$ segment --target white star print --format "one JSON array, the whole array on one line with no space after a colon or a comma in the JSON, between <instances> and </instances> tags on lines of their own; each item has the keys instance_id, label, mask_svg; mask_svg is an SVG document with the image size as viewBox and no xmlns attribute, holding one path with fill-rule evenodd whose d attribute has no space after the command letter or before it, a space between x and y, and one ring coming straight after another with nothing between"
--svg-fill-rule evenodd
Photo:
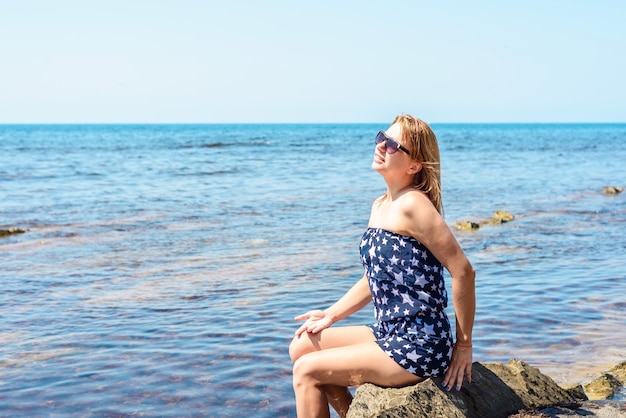
<instances>
[{"instance_id":1,"label":"white star print","mask_svg":"<svg viewBox=\"0 0 626 418\"><path fill-rule=\"evenodd\" d=\"M404 293L400 295L402 296L402 303L404 304L408 304L412 307L414 306L414 302L410 297L408 294Z\"/></svg>"},{"instance_id":2,"label":"white star print","mask_svg":"<svg viewBox=\"0 0 626 418\"><path fill-rule=\"evenodd\" d=\"M423 288L428 284L428 282L423 274L417 278L416 285L417 285Z\"/></svg>"},{"instance_id":3,"label":"white star print","mask_svg":"<svg viewBox=\"0 0 626 418\"><path fill-rule=\"evenodd\" d=\"M375 294L377 294L379 289L376 282L373 282L372 285L372 292Z\"/></svg>"},{"instance_id":4,"label":"white star print","mask_svg":"<svg viewBox=\"0 0 626 418\"><path fill-rule=\"evenodd\" d=\"M368 277L374 305L374 313L377 321L373 328L385 352L410 372L423 371L423 376L433 376L445 372L452 353L451 338L447 317L443 310L448 302L443 277L443 268L436 258L419 242L409 237L379 229L368 229L360 243L360 256ZM441 342L447 345L443 352L432 349ZM396 323L387 322L401 320L397 325L399 333L393 332ZM412 257L402 252L411 248Z\"/></svg>"},{"instance_id":5,"label":"white star print","mask_svg":"<svg viewBox=\"0 0 626 418\"><path fill-rule=\"evenodd\" d=\"M420 358L423 356L418 355L415 350L414 351L407 353L406 356L408 360L415 362Z\"/></svg>"}]
</instances>

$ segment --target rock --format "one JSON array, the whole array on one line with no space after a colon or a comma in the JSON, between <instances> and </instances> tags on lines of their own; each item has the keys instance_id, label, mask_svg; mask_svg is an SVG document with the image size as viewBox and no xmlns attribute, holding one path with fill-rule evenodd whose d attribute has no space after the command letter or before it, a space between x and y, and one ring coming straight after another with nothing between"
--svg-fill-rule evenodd
<instances>
[{"instance_id":1,"label":"rock","mask_svg":"<svg viewBox=\"0 0 626 418\"><path fill-rule=\"evenodd\" d=\"M10 228L8 229L0 229L0 237L1 237L28 232L28 229L14 228Z\"/></svg>"},{"instance_id":2,"label":"rock","mask_svg":"<svg viewBox=\"0 0 626 418\"><path fill-rule=\"evenodd\" d=\"M473 231L478 229L484 225L492 224L492 225L504 223L509 222L515 219L514 215L509 212L503 210L499 210L494 213L490 219L477 222L466 220L462 220L455 223L456 229L460 230L469 231Z\"/></svg>"},{"instance_id":3,"label":"rock","mask_svg":"<svg viewBox=\"0 0 626 418\"><path fill-rule=\"evenodd\" d=\"M492 223L496 224L510 222L510 221L514 220L514 215L509 212L502 210L498 210L493 214L491 222Z\"/></svg>"},{"instance_id":4,"label":"rock","mask_svg":"<svg viewBox=\"0 0 626 418\"><path fill-rule=\"evenodd\" d=\"M605 373L599 377L583 387L589 399L596 400L608 399L612 398L617 391L622 385L622 381L610 373Z\"/></svg>"},{"instance_id":5,"label":"rock","mask_svg":"<svg viewBox=\"0 0 626 418\"><path fill-rule=\"evenodd\" d=\"M537 368L530 366L522 361L513 359L506 365L499 363L487 364L486 366L492 371L510 387L522 400L527 408L535 408L564 403L571 403L575 401L574 397L569 394L548 376L541 373Z\"/></svg>"},{"instance_id":6,"label":"rock","mask_svg":"<svg viewBox=\"0 0 626 418\"><path fill-rule=\"evenodd\" d=\"M621 379L623 385L626 385L626 361L609 370L607 373L611 374L616 377L620 379Z\"/></svg>"},{"instance_id":7,"label":"rock","mask_svg":"<svg viewBox=\"0 0 626 418\"><path fill-rule=\"evenodd\" d=\"M571 396L578 401L585 401L589 399L585 393L583 386L579 384L575 384L577 385L569 386L563 386L563 389Z\"/></svg>"},{"instance_id":8,"label":"rock","mask_svg":"<svg viewBox=\"0 0 626 418\"><path fill-rule=\"evenodd\" d=\"M605 194L609 194L614 195L623 192L623 187L617 186L609 186L607 187L606 187L601 191Z\"/></svg>"},{"instance_id":9,"label":"rock","mask_svg":"<svg viewBox=\"0 0 626 418\"><path fill-rule=\"evenodd\" d=\"M613 418L626 417L626 403L611 401L587 401L580 404L566 405L565 406L557 405L538 410L528 410L522 411L518 414L512 415L508 418L568 418L583 417L606 418Z\"/></svg>"},{"instance_id":10,"label":"rock","mask_svg":"<svg viewBox=\"0 0 626 418\"><path fill-rule=\"evenodd\" d=\"M466 220L462 220L464 221L460 221L455 224L455 227L460 230L471 231L476 230L480 228L480 224L478 223Z\"/></svg>"},{"instance_id":11,"label":"rock","mask_svg":"<svg viewBox=\"0 0 626 418\"><path fill-rule=\"evenodd\" d=\"M459 391L445 391L441 386L442 378L433 378L417 384L403 388L383 388L370 384L365 384L358 388L347 416L349 418L451 417L488 418L508 417L526 408L539 408L557 404L569 404L575 401L574 397L560 387L549 377L541 373L538 369L518 360L512 360L506 365L499 363L489 364L473 363L471 384L465 383Z\"/></svg>"}]
</instances>

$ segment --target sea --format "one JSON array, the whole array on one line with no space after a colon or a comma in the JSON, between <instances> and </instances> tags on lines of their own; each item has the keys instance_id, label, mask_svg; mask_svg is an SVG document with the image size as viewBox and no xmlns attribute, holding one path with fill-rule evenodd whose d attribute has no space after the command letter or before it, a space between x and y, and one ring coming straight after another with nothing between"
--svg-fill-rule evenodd
<instances>
[{"instance_id":1,"label":"sea","mask_svg":"<svg viewBox=\"0 0 626 418\"><path fill-rule=\"evenodd\" d=\"M0 125L0 229L20 228L26 232L0 237L0 417L295 417L288 344L299 324L293 317L309 310L329 307L363 275L357 247L367 226L372 201L386 191L383 179L371 169L376 131L388 128L388 123L357 124L61 125ZM474 360L487 363L520 359L564 384L587 383L626 358L626 193L605 194L605 186L626 187L626 124L432 124L441 146L444 217L476 270L477 308L474 331ZM482 223L500 209L512 213L515 219L503 224L485 224L475 231L456 230L456 223L465 220ZM373 323L372 305L341 322L348 325ZM446 308L454 324L453 303ZM446 286L451 294L450 276L445 274Z\"/></svg>"}]
</instances>

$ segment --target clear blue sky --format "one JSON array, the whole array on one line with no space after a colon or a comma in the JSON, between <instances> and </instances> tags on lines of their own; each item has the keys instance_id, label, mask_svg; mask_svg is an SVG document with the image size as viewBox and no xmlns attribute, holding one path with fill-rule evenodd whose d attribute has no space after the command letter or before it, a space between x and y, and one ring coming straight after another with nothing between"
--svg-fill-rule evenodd
<instances>
[{"instance_id":1,"label":"clear blue sky","mask_svg":"<svg viewBox=\"0 0 626 418\"><path fill-rule=\"evenodd\" d=\"M91 0L0 0L0 123L169 123L272 122L387 122L400 112L412 113L429 122L626 122L626 1L547 1L381 1L323 0L313 1Z\"/></svg>"}]
</instances>

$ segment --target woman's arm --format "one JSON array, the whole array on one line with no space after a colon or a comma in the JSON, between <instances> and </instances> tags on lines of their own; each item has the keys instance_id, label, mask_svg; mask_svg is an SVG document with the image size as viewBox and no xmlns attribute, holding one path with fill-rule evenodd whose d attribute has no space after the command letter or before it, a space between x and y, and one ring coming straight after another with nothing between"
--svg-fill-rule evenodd
<instances>
[{"instance_id":1,"label":"woman's arm","mask_svg":"<svg viewBox=\"0 0 626 418\"><path fill-rule=\"evenodd\" d=\"M468 259L442 217L430 203L425 201L426 197L420 194L412 196L405 203L403 213L412 235L425 245L449 272L452 278L452 292L456 321L456 345L454 349L450 366L443 382L448 389L455 387L460 390L464 377L471 382L472 348L472 334L476 307L475 292L475 273Z\"/></svg>"},{"instance_id":2,"label":"woman's arm","mask_svg":"<svg viewBox=\"0 0 626 418\"><path fill-rule=\"evenodd\" d=\"M366 306L371 300L371 295L365 274L358 282L335 303L324 311L318 310L310 311L295 318L297 321L305 320L305 323L294 333L298 336L305 332L316 333L331 326L334 323L351 315Z\"/></svg>"}]
</instances>

